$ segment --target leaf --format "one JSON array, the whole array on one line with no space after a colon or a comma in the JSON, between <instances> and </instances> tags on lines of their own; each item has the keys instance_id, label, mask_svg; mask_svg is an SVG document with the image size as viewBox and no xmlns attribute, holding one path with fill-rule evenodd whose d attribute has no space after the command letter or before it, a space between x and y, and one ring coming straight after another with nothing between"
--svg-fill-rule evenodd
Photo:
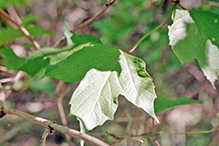
<instances>
[{"instance_id":1,"label":"leaf","mask_svg":"<svg viewBox=\"0 0 219 146\"><path fill-rule=\"evenodd\" d=\"M140 59L136 57L124 53L121 58L119 62L121 66L122 70L122 71L119 77L119 81L123 91L122 92L121 94L125 96L126 99L138 107L141 108L150 115L158 122L158 120L154 112L154 101L156 97L156 94L154 89L155 87L151 79L148 74L145 70L145 63Z\"/></svg>"},{"instance_id":2,"label":"leaf","mask_svg":"<svg viewBox=\"0 0 219 146\"><path fill-rule=\"evenodd\" d=\"M219 113L217 113L216 116L217 120L219 120Z\"/></svg>"},{"instance_id":3,"label":"leaf","mask_svg":"<svg viewBox=\"0 0 219 146\"><path fill-rule=\"evenodd\" d=\"M25 59L23 58L21 58L17 56L16 55L13 51L12 49L8 48L4 48L0 50L0 57L1 55L4 59L3 62L2 62L4 66L8 69L18 69L25 63Z\"/></svg>"},{"instance_id":4,"label":"leaf","mask_svg":"<svg viewBox=\"0 0 219 146\"><path fill-rule=\"evenodd\" d=\"M181 105L194 104L200 104L204 101L193 100L188 97L182 97L175 99L170 99L164 96L157 96L159 97L155 99L155 113L157 113L163 111L168 110Z\"/></svg>"},{"instance_id":5,"label":"leaf","mask_svg":"<svg viewBox=\"0 0 219 146\"><path fill-rule=\"evenodd\" d=\"M33 0L1 0L0 3L0 8L4 8L8 6L9 4L20 5L22 5L30 2Z\"/></svg>"},{"instance_id":6,"label":"leaf","mask_svg":"<svg viewBox=\"0 0 219 146\"><path fill-rule=\"evenodd\" d=\"M4 38L5 39L0 39L0 46L7 44L11 42L17 38L25 37L25 35L20 31L22 30L11 28L4 28L6 29L1 29L0 32L0 38ZM46 30L44 30L44 29L40 27L36 27L33 25L27 25L29 26L25 27L27 29L31 36L35 36L43 34L48 34L49 36L50 32Z\"/></svg>"},{"instance_id":7,"label":"leaf","mask_svg":"<svg viewBox=\"0 0 219 146\"><path fill-rule=\"evenodd\" d=\"M82 80L86 73L88 71L93 68L103 71L111 70L115 70L114 67L117 63L119 59L120 53L118 49L100 44L94 44L96 45L91 45L79 50L73 53L64 60L61 62L54 65L48 65L46 71L45 75L48 76L54 77L64 81L71 82ZM116 68L116 71L120 72L121 70L120 68Z\"/></svg>"},{"instance_id":8,"label":"leaf","mask_svg":"<svg viewBox=\"0 0 219 146\"><path fill-rule=\"evenodd\" d=\"M202 70L207 78L212 84L214 87L214 82L218 79L219 71L219 60L218 62L219 54L219 40L218 42L219 34L217 31L219 27L219 17L215 14L208 12L193 10L188 11L182 10L176 10L175 14L172 15L173 23L169 28L169 37L170 41L169 43L172 47L174 52L182 63L187 61L191 61L196 58Z\"/></svg>"},{"instance_id":9,"label":"leaf","mask_svg":"<svg viewBox=\"0 0 219 146\"><path fill-rule=\"evenodd\" d=\"M45 76L55 77L56 78L64 81L71 82L78 81L82 80L86 73L88 71L93 68L97 69L102 71L115 70L120 73L121 71L121 67L114 68L117 63L119 59L120 54L121 54L119 50L115 48L103 45L99 40L99 39L93 36L89 35L77 35L72 32L68 29L66 24L65 34L67 38L68 44L65 48L42 48L41 50L32 52L29 53L29 57L23 64L18 67L10 68L11 69L22 70L26 72L30 75L33 76L39 72L40 70L45 69ZM13 60L15 62L17 61Z\"/></svg>"},{"instance_id":10,"label":"leaf","mask_svg":"<svg viewBox=\"0 0 219 146\"><path fill-rule=\"evenodd\" d=\"M110 119L112 120L118 105L117 103L114 103L114 99L118 97L120 89L119 83L118 81L117 74L114 70L113 72L109 71L102 72L95 69L91 69L86 75L85 77L77 88L73 94L70 102L71 106L70 114L75 115L81 119L88 130L91 130L98 125L102 125L106 120Z\"/></svg>"},{"instance_id":11,"label":"leaf","mask_svg":"<svg viewBox=\"0 0 219 146\"><path fill-rule=\"evenodd\" d=\"M117 62L121 65L122 70L120 74L114 71L99 71L95 69L89 70L73 94L70 102L71 106L70 114L75 115L81 120L82 120L86 128L90 130L99 125L101 125L107 120L112 120L115 112L118 106L117 97L121 94L125 96L127 100L148 113L154 118L158 121L154 113L153 103L156 96L154 89L154 86L151 79L148 74L145 70L145 66L144 62L140 59L130 55L124 53L120 56L120 60ZM119 65L117 64L115 68Z\"/></svg>"}]
</instances>

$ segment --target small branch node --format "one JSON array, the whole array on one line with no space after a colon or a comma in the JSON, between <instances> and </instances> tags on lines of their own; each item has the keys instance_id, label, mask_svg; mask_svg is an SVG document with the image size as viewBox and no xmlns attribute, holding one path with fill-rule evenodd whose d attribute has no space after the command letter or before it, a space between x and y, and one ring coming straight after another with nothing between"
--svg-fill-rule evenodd
<instances>
[{"instance_id":1,"label":"small branch node","mask_svg":"<svg viewBox=\"0 0 219 146\"><path fill-rule=\"evenodd\" d=\"M3 110L4 110L3 102L1 100L0 102L0 118L4 117L6 115Z\"/></svg>"}]
</instances>

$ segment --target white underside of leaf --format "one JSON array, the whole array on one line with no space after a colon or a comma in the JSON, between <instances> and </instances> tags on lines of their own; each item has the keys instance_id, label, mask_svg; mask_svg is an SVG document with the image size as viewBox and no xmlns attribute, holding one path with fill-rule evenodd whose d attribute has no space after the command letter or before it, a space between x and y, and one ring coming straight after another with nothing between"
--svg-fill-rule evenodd
<instances>
[{"instance_id":1,"label":"white underside of leaf","mask_svg":"<svg viewBox=\"0 0 219 146\"><path fill-rule=\"evenodd\" d=\"M134 57L130 55L123 53L119 62L121 66L122 71L118 77L118 72L112 71L99 71L95 69L89 70L84 78L73 94L70 102L71 106L70 114L75 115L81 119L84 123L85 127L89 130L91 130L95 127L103 124L106 120L113 119L114 114L119 104L115 103L119 94L125 95L126 99L138 107L141 108L154 118L158 123L158 120L154 112L154 100L156 96L153 83L151 78L144 77L140 77L137 73L138 66L134 62Z\"/></svg>"},{"instance_id":2,"label":"white underside of leaf","mask_svg":"<svg viewBox=\"0 0 219 146\"><path fill-rule=\"evenodd\" d=\"M82 119L87 129L90 130L97 126L98 125L102 125L105 121L109 119L113 119L114 114L118 106L114 103L114 99L119 95L119 87L118 80L116 83L117 77L117 72L113 72L109 71L102 72L95 69L91 69L87 74L73 94L70 102L71 106L71 113Z\"/></svg>"},{"instance_id":3,"label":"white underside of leaf","mask_svg":"<svg viewBox=\"0 0 219 146\"><path fill-rule=\"evenodd\" d=\"M219 73L219 48L213 44L212 43L210 40L207 40L206 45L206 65L202 67L201 67L204 73L207 78L212 84L214 87L214 82L218 79Z\"/></svg>"},{"instance_id":4,"label":"white underside of leaf","mask_svg":"<svg viewBox=\"0 0 219 146\"><path fill-rule=\"evenodd\" d=\"M168 26L169 32L168 31L169 41L170 39L169 45L174 46L181 40L184 40L187 35L186 33L187 29L186 31L187 27L186 29L187 24L191 23L195 23L194 22L190 16L189 12L186 10L176 10L175 15L173 13L172 18L172 19L174 23L170 26Z\"/></svg>"},{"instance_id":5,"label":"white underside of leaf","mask_svg":"<svg viewBox=\"0 0 219 146\"><path fill-rule=\"evenodd\" d=\"M141 108L150 115L158 122L159 122L154 112L154 101L156 97L156 94L154 88L155 88L152 82L152 79L150 78L146 78L140 77L137 73L137 68L135 64L132 56L127 54L123 54L119 62L122 68L122 71L119 77L120 84L122 88L123 89L121 94L123 94L128 101L129 101L138 107Z\"/></svg>"}]
</instances>

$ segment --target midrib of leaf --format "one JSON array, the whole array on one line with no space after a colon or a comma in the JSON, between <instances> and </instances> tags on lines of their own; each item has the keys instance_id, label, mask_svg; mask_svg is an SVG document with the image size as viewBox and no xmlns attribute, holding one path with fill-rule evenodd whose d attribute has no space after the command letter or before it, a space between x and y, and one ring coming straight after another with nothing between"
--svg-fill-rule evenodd
<instances>
[{"instance_id":1,"label":"midrib of leaf","mask_svg":"<svg viewBox=\"0 0 219 146\"><path fill-rule=\"evenodd\" d=\"M105 81L100 91L99 96L100 97L102 96L100 96L103 91L103 89L106 85L106 84L112 73L113 72L111 72ZM96 103L95 101L95 106L93 106L92 111L94 111L94 107L96 107L96 105L98 102L100 98L97 98ZM110 89L111 89L111 85L109 84ZM101 110L102 112L102 108L100 108ZM101 106L100 105L100 107L101 107ZM96 113L95 112L95 114L96 114ZM91 115L91 114L90 113L90 115Z\"/></svg>"}]
</instances>

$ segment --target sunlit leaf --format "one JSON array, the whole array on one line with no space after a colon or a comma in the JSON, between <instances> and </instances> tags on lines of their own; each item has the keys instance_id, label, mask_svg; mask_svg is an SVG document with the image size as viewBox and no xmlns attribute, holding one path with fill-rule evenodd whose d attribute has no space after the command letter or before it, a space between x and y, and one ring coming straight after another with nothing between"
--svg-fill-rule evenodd
<instances>
[{"instance_id":1,"label":"sunlit leaf","mask_svg":"<svg viewBox=\"0 0 219 146\"><path fill-rule=\"evenodd\" d=\"M140 59L136 57L123 53L120 58L118 62L121 66L122 70L120 74L114 71L99 71L95 69L90 69L81 82L78 87L73 94L70 102L71 106L70 114L75 115L84 122L85 127L90 130L99 125L101 125L107 120L112 120L118 105L117 97L121 94L129 101L149 114L158 121L154 113L154 100L156 96L154 89L154 86L151 79L148 74L145 70L145 66L144 62Z\"/></svg>"}]
</instances>

